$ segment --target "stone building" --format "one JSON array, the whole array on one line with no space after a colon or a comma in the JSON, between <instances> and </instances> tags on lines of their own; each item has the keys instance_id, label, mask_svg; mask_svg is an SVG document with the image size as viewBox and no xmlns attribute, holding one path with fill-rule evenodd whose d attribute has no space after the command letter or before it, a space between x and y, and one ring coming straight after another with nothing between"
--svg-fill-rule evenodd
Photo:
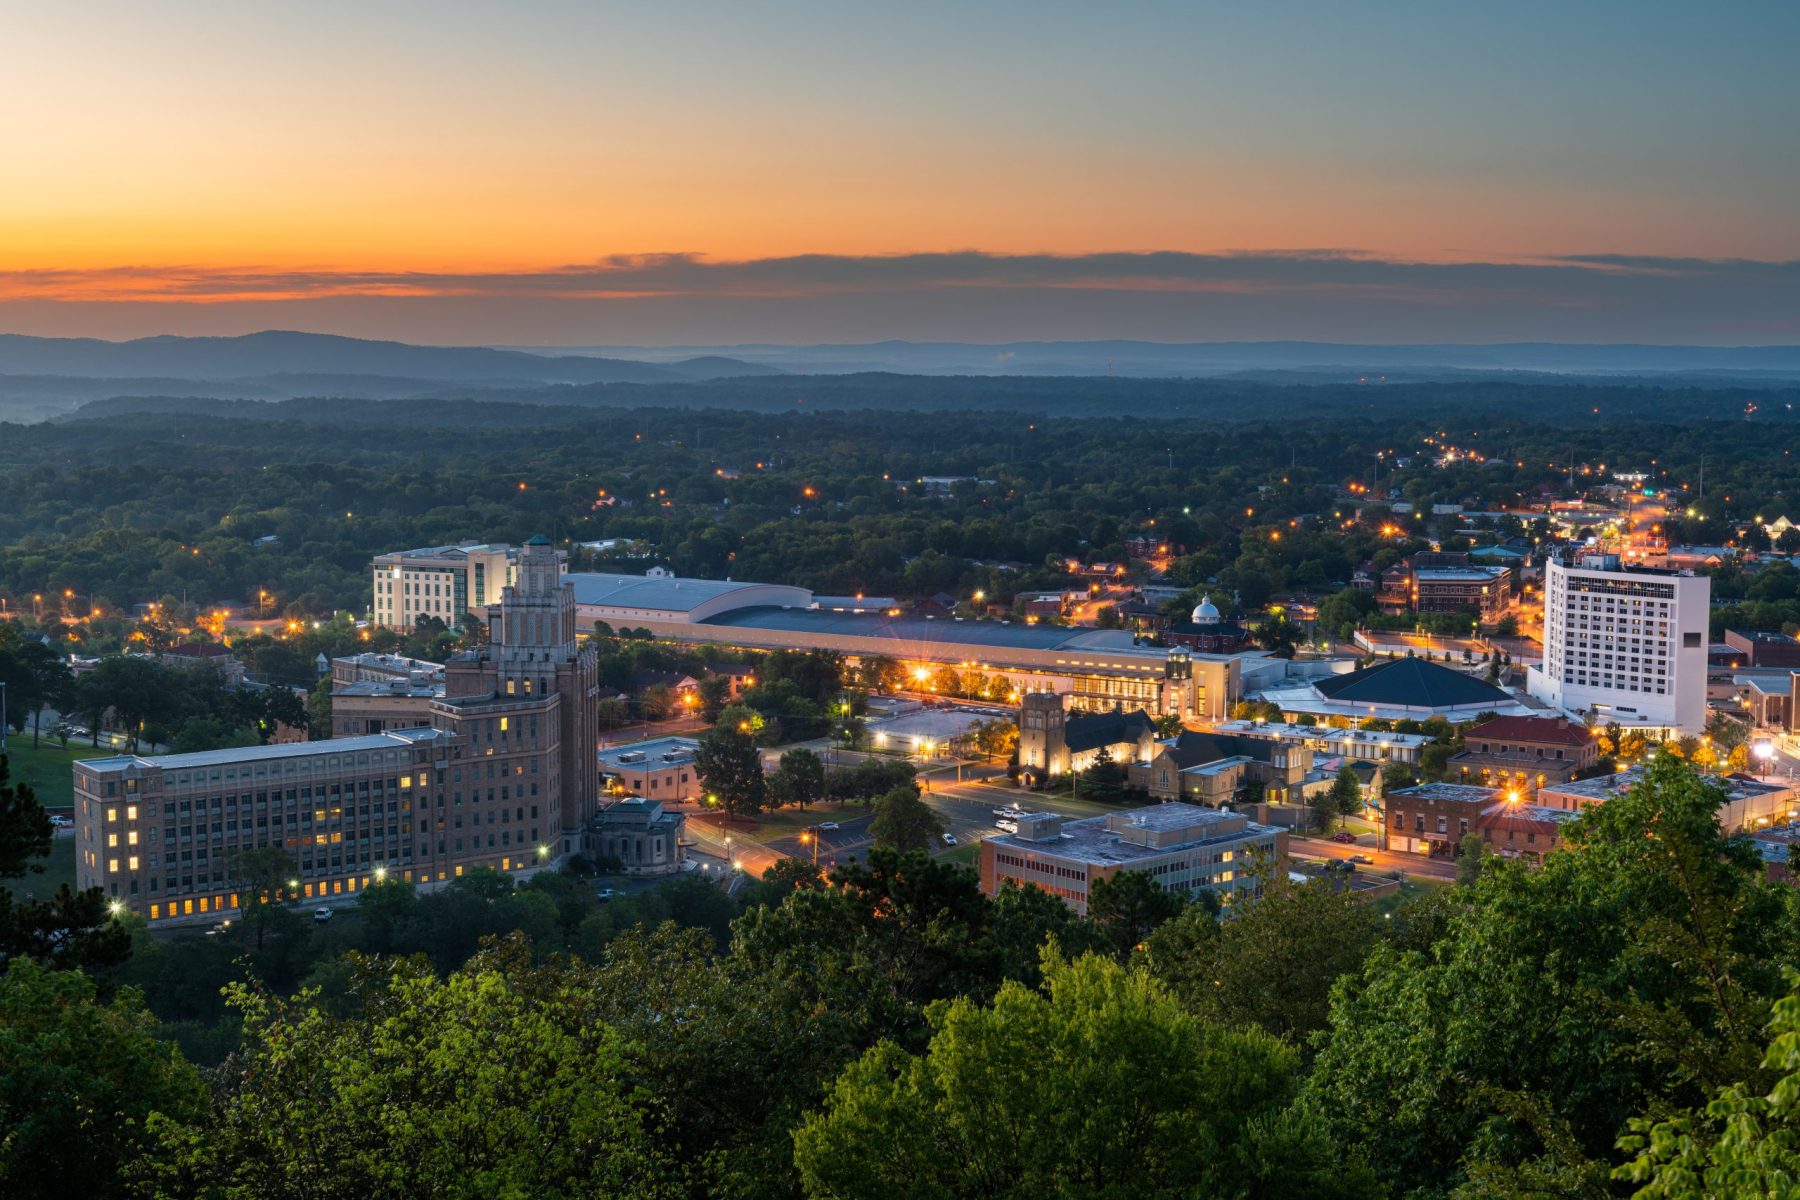
<instances>
[{"instance_id":1,"label":"stone building","mask_svg":"<svg viewBox=\"0 0 1800 1200\"><path fill-rule=\"evenodd\" d=\"M1142 709L1127 711L1121 709L1089 714L1067 714L1064 696L1054 692L1037 692L1024 696L1018 717L1020 770L1034 781L1043 781L1090 768L1103 748L1116 763L1131 764L1148 755L1154 743L1155 725Z\"/></svg>"},{"instance_id":2,"label":"stone building","mask_svg":"<svg viewBox=\"0 0 1800 1200\"><path fill-rule=\"evenodd\" d=\"M681 871L685 855L681 839L685 819L681 814L665 812L660 802L633 796L605 805L597 814L591 830L592 857L610 869L614 863L621 872L637 876L663 876Z\"/></svg>"},{"instance_id":3,"label":"stone building","mask_svg":"<svg viewBox=\"0 0 1800 1200\"><path fill-rule=\"evenodd\" d=\"M1307 745L1271 739L1184 731L1176 737L1156 744L1148 755L1131 765L1128 774L1130 784L1163 801L1180 800L1217 807L1239 798L1248 784L1261 783L1265 801L1272 803L1298 803L1315 756Z\"/></svg>"},{"instance_id":4,"label":"stone building","mask_svg":"<svg viewBox=\"0 0 1800 1200\"><path fill-rule=\"evenodd\" d=\"M155 922L228 914L239 906L234 862L242 851L276 845L295 859L300 894L309 900L351 895L381 876L438 884L477 867L527 871L583 849L598 808L596 655L576 641L573 592L560 578L559 560L546 541L535 539L519 555L517 583L504 591L492 643L446 663L445 695L431 702L426 725L364 736L156 757L121 756L80 761L73 766L78 886L100 886L108 896Z\"/></svg>"}]
</instances>

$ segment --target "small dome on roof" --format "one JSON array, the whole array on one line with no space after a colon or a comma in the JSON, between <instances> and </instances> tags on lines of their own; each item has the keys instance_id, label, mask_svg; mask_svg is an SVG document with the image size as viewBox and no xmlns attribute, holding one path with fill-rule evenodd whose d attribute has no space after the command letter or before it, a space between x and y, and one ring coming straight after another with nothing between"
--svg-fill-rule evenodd
<instances>
[{"instance_id":1,"label":"small dome on roof","mask_svg":"<svg viewBox=\"0 0 1800 1200\"><path fill-rule=\"evenodd\" d=\"M1191 621L1195 624L1206 624L1218 622L1221 616L1219 609L1211 603L1209 595L1204 595L1199 605L1192 610Z\"/></svg>"}]
</instances>

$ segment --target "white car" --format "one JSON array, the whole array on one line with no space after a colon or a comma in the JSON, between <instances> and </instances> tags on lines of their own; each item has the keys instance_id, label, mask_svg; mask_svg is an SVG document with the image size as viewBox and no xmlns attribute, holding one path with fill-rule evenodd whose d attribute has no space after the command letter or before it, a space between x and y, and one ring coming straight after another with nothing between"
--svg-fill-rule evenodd
<instances>
[{"instance_id":1,"label":"white car","mask_svg":"<svg viewBox=\"0 0 1800 1200\"><path fill-rule=\"evenodd\" d=\"M945 845L953 846L958 844L958 840L954 834L946 832L942 835L942 839Z\"/></svg>"},{"instance_id":2,"label":"white car","mask_svg":"<svg viewBox=\"0 0 1800 1200\"><path fill-rule=\"evenodd\" d=\"M334 918L334 910L328 907L318 907L313 914L313 920L317 923L323 924L328 922Z\"/></svg>"},{"instance_id":3,"label":"white car","mask_svg":"<svg viewBox=\"0 0 1800 1200\"><path fill-rule=\"evenodd\" d=\"M995 822L996 827L1004 832L1011 833L1017 832L1018 828L1017 822L1013 820L1002 818Z\"/></svg>"},{"instance_id":4,"label":"white car","mask_svg":"<svg viewBox=\"0 0 1800 1200\"><path fill-rule=\"evenodd\" d=\"M618 894L616 890L610 886L599 888L596 894L596 899L601 902L609 902Z\"/></svg>"},{"instance_id":5,"label":"white car","mask_svg":"<svg viewBox=\"0 0 1800 1200\"><path fill-rule=\"evenodd\" d=\"M832 832L839 831L841 827L839 823L835 822L823 822L817 828L823 832Z\"/></svg>"},{"instance_id":6,"label":"white car","mask_svg":"<svg viewBox=\"0 0 1800 1200\"><path fill-rule=\"evenodd\" d=\"M49 819L51 824L55 827L60 828L73 827L73 821L68 817L60 815L51 815Z\"/></svg>"}]
</instances>

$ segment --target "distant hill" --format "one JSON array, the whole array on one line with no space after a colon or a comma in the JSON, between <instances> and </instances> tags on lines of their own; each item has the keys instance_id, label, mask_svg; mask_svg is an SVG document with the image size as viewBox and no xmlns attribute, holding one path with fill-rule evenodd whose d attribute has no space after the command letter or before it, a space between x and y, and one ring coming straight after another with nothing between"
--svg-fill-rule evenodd
<instances>
[{"instance_id":1,"label":"distant hill","mask_svg":"<svg viewBox=\"0 0 1800 1200\"><path fill-rule=\"evenodd\" d=\"M1472 372L1488 375L1523 372L1557 375L1763 377L1765 381L1800 379L1800 346L1719 347L1670 345L1525 343L1474 344L1352 344L1291 341L1165 343L1109 340L989 344L893 341L859 344L782 345L766 344L658 347L598 346L580 348L580 352L620 356L663 366L696 355L717 355L805 374L888 372L924 375L982 375L1196 377L1256 372L1310 372L1344 378L1371 372L1452 378Z\"/></svg>"},{"instance_id":2,"label":"distant hill","mask_svg":"<svg viewBox=\"0 0 1800 1200\"><path fill-rule=\"evenodd\" d=\"M664 365L582 354L539 354L482 347L425 346L296 332L271 331L235 337L191 338L164 336L121 342L0 335L0 375L41 375L95 378L154 378L216 381L289 376L304 379L331 377L379 377L487 385L566 383L677 382L752 374L780 373L780 367L740 363L715 355Z\"/></svg>"},{"instance_id":3,"label":"distant hill","mask_svg":"<svg viewBox=\"0 0 1800 1200\"><path fill-rule=\"evenodd\" d=\"M689 356L657 364L579 353L541 353L483 347L441 347L293 332L272 331L236 337L190 338L163 336L120 342L0 334L0 420L38 420L86 402L120 396L180 396L271 401L320 396L375 400L538 389L558 385L683 384L786 374L782 367L713 355Z\"/></svg>"}]
</instances>

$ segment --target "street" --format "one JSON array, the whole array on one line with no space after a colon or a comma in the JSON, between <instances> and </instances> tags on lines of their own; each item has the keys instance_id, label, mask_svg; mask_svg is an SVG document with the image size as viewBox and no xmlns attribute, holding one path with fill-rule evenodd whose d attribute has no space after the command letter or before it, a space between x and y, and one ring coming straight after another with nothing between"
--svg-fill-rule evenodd
<instances>
[{"instance_id":1,"label":"street","mask_svg":"<svg viewBox=\"0 0 1800 1200\"><path fill-rule=\"evenodd\" d=\"M1456 877L1456 867L1453 861L1378 849L1372 845L1338 843L1325 838L1292 837L1289 844L1289 856L1295 859L1330 860L1344 860L1359 854L1371 860L1370 864L1357 864L1361 870L1382 873L1397 869L1403 871L1407 876L1452 883Z\"/></svg>"}]
</instances>

